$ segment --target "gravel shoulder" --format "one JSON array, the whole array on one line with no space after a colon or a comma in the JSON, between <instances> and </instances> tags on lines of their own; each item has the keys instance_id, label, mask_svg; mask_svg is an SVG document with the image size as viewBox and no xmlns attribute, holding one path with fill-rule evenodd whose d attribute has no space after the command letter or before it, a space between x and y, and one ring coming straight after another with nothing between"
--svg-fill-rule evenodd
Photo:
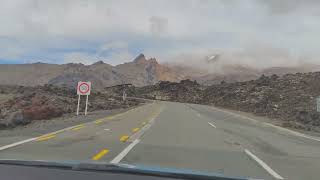
<instances>
[{"instance_id":1,"label":"gravel shoulder","mask_svg":"<svg viewBox=\"0 0 320 180\"><path fill-rule=\"evenodd\" d=\"M214 107L228 112L229 112L237 114L250 118L257 120L259 122L264 123L268 123L281 127L294 131L299 132L304 134L313 136L320 137L320 132L308 131L303 129L299 129L287 127L283 127L282 125L283 121L275 119L272 119L267 117L254 115L255 114L241 111L232 110L224 108L218 107Z\"/></svg>"}]
</instances>

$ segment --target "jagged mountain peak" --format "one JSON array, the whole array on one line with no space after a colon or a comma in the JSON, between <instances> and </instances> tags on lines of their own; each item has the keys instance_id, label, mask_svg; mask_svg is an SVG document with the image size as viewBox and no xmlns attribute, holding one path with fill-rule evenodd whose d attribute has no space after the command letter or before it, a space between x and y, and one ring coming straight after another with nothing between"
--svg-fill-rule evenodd
<instances>
[{"instance_id":1,"label":"jagged mountain peak","mask_svg":"<svg viewBox=\"0 0 320 180\"><path fill-rule=\"evenodd\" d=\"M138 55L133 61L134 63L139 64L150 64L148 63L157 65L159 64L156 59L157 58L154 58L146 59L145 55L141 53L141 54Z\"/></svg>"},{"instance_id":2,"label":"jagged mountain peak","mask_svg":"<svg viewBox=\"0 0 320 180\"><path fill-rule=\"evenodd\" d=\"M93 65L98 65L105 64L104 61L100 60L101 61L98 61L92 64Z\"/></svg>"},{"instance_id":3,"label":"jagged mountain peak","mask_svg":"<svg viewBox=\"0 0 320 180\"><path fill-rule=\"evenodd\" d=\"M135 63L143 63L147 61L144 54L140 53L142 54L140 54L132 61Z\"/></svg>"},{"instance_id":4,"label":"jagged mountain peak","mask_svg":"<svg viewBox=\"0 0 320 180\"><path fill-rule=\"evenodd\" d=\"M0 65L0 84L34 86L48 84L67 86L67 87L74 88L78 81L91 81L94 85L95 89L101 89L110 86L119 84L128 83L138 86L150 85L162 80L173 81L181 80L179 76L169 68L159 64L155 58L151 58L147 60L143 54L139 54L133 61L113 66L102 61L96 62L90 65L85 65L80 63L56 64L43 64L40 69L37 64L21 65Z\"/></svg>"}]
</instances>

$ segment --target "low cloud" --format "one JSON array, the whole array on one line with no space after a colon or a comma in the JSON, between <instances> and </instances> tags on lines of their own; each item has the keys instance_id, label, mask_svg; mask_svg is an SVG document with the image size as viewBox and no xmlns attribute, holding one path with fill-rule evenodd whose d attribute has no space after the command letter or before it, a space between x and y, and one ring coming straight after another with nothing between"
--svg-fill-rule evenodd
<instances>
[{"instance_id":1,"label":"low cloud","mask_svg":"<svg viewBox=\"0 0 320 180\"><path fill-rule=\"evenodd\" d=\"M150 32L155 35L161 35L159 36L166 34L168 30L168 19L166 18L154 16L153 16L149 19L150 25Z\"/></svg>"},{"instance_id":2,"label":"low cloud","mask_svg":"<svg viewBox=\"0 0 320 180\"><path fill-rule=\"evenodd\" d=\"M88 54L87 53L79 52L71 52L73 53L68 53L64 55L64 63L81 63L87 65L89 65L93 63L98 61L100 59L97 56Z\"/></svg>"},{"instance_id":3,"label":"low cloud","mask_svg":"<svg viewBox=\"0 0 320 180\"><path fill-rule=\"evenodd\" d=\"M0 59L24 62L25 59L39 59L52 62L55 58L57 62L80 61L86 63L102 59L114 64L132 60L138 53L145 53L149 56L156 57L161 61L178 61L177 56L192 60L192 64L197 64L208 55L217 53L217 49L223 54L221 58L231 57L225 62L248 64L261 67L291 64L302 61L314 63L319 63L318 58L320 54L318 45L320 40L319 34L320 30L319 14L320 2L313 0L308 1L290 0L245 0L241 1L233 0L228 1L220 0L188 0L184 1L176 0L151 1L147 0L129 1L109 0L105 1L95 0L86 1L62 0L51 1L47 0L3 0L0 7Z\"/></svg>"},{"instance_id":4,"label":"low cloud","mask_svg":"<svg viewBox=\"0 0 320 180\"><path fill-rule=\"evenodd\" d=\"M90 53L82 52L74 52L66 53L63 58L64 59L64 63L80 63L84 64L89 65L98 61L103 61L109 64L114 65L130 61L134 58L134 54L130 53L128 47L128 43L121 41L113 41L111 42L105 43L93 50L94 51Z\"/></svg>"}]
</instances>

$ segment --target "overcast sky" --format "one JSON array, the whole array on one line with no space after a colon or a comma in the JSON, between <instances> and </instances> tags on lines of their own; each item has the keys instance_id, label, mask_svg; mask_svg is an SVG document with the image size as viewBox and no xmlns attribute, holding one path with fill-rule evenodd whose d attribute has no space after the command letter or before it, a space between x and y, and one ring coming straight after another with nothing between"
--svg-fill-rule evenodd
<instances>
[{"instance_id":1,"label":"overcast sky","mask_svg":"<svg viewBox=\"0 0 320 180\"><path fill-rule=\"evenodd\" d=\"M148 57L156 57L160 62L170 61L188 61L196 63L207 56L218 53L226 62L252 64L260 66L273 66L295 64L302 62L316 63L320 61L320 3L316 0L198 0L76 0L0 0L0 63L22 63L39 62L57 63L80 62L87 64L100 60L113 64L118 64L131 60L140 53L144 53Z\"/></svg>"}]
</instances>

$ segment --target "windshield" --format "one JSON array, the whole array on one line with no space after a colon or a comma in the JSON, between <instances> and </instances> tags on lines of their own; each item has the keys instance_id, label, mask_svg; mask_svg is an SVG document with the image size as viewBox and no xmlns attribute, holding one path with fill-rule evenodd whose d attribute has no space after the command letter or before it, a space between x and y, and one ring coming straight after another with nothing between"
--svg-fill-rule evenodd
<instances>
[{"instance_id":1,"label":"windshield","mask_svg":"<svg viewBox=\"0 0 320 180\"><path fill-rule=\"evenodd\" d=\"M265 179L320 180L320 65L318 45L320 28L319 13L320 4L316 1L262 0L227 1L212 0L135 0L96 0L38 1L2 0L0 9L0 160L50 161L61 163L66 162L126 164L147 169L186 172L205 173L228 177Z\"/></svg>"}]
</instances>

